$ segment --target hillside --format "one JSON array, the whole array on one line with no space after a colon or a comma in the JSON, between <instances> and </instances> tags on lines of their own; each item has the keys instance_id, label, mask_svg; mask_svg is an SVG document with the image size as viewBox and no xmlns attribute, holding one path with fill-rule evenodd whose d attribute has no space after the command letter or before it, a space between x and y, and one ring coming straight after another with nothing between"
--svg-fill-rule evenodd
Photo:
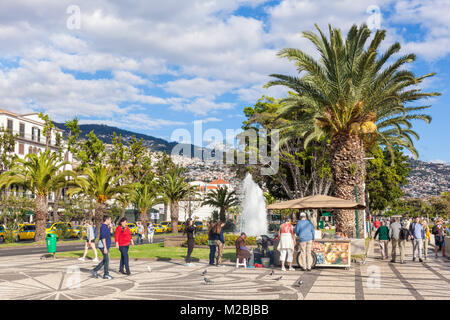
<instances>
[{"instance_id":1,"label":"hillside","mask_svg":"<svg viewBox=\"0 0 450 320\"><path fill-rule=\"evenodd\" d=\"M410 159L409 161L411 169L408 179L408 184L402 188L407 198L426 198L431 196L440 195L442 192L450 190L450 165L448 164L426 162L418 160Z\"/></svg>"},{"instance_id":2,"label":"hillside","mask_svg":"<svg viewBox=\"0 0 450 320\"><path fill-rule=\"evenodd\" d=\"M142 138L146 147L153 151L158 151L162 152L171 153L173 148L178 144L175 142L169 142L163 139L143 134L133 132L115 127L110 126L101 124L83 124L79 125L81 132L81 138L84 138L89 132L93 131L100 140L107 144L111 144L114 136L114 131L118 136L121 135L124 143L126 144L134 135L139 140ZM66 136L69 132L64 123L54 123L56 127L57 127L65 131ZM193 145L187 145L191 147L191 155L194 156L196 150L201 155L201 148Z\"/></svg>"}]
</instances>

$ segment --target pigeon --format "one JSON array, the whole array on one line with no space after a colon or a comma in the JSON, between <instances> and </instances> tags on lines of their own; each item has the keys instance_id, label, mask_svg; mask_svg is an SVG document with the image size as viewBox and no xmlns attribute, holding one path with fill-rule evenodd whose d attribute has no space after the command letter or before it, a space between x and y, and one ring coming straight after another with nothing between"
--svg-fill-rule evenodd
<instances>
[{"instance_id":1,"label":"pigeon","mask_svg":"<svg viewBox=\"0 0 450 320\"><path fill-rule=\"evenodd\" d=\"M203 277L205 274L206 276L207 270L204 270L202 273Z\"/></svg>"},{"instance_id":2,"label":"pigeon","mask_svg":"<svg viewBox=\"0 0 450 320\"><path fill-rule=\"evenodd\" d=\"M300 279L293 285L296 286L301 286L303 283L304 282Z\"/></svg>"},{"instance_id":3,"label":"pigeon","mask_svg":"<svg viewBox=\"0 0 450 320\"><path fill-rule=\"evenodd\" d=\"M270 274L270 276L274 276L275 274L274 270L272 270Z\"/></svg>"},{"instance_id":4,"label":"pigeon","mask_svg":"<svg viewBox=\"0 0 450 320\"><path fill-rule=\"evenodd\" d=\"M204 280L205 284L209 284L213 282L209 279L205 277L204 276Z\"/></svg>"},{"instance_id":5,"label":"pigeon","mask_svg":"<svg viewBox=\"0 0 450 320\"><path fill-rule=\"evenodd\" d=\"M147 266L148 273L149 272L153 271L152 270L150 266Z\"/></svg>"},{"instance_id":6,"label":"pigeon","mask_svg":"<svg viewBox=\"0 0 450 320\"><path fill-rule=\"evenodd\" d=\"M278 281L282 279L282 276L279 277L274 279L276 281Z\"/></svg>"}]
</instances>

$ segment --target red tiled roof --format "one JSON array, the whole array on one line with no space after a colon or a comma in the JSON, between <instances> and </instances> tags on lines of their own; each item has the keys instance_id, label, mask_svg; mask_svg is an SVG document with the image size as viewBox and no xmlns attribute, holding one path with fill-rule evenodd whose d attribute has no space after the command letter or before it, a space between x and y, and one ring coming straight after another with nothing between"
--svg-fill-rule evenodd
<instances>
[{"instance_id":1,"label":"red tiled roof","mask_svg":"<svg viewBox=\"0 0 450 320\"><path fill-rule=\"evenodd\" d=\"M226 184L230 184L230 183L220 178L218 179L217 179L209 183L209 184L216 185Z\"/></svg>"}]
</instances>

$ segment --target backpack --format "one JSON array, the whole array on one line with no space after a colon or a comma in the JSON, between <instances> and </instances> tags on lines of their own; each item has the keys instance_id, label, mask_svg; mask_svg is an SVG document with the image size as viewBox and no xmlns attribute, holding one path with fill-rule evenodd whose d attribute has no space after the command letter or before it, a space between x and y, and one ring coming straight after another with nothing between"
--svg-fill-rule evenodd
<instances>
[{"instance_id":1,"label":"backpack","mask_svg":"<svg viewBox=\"0 0 450 320\"><path fill-rule=\"evenodd\" d=\"M409 231L405 228L401 228L399 234L399 239L402 240L407 240L409 236Z\"/></svg>"}]
</instances>

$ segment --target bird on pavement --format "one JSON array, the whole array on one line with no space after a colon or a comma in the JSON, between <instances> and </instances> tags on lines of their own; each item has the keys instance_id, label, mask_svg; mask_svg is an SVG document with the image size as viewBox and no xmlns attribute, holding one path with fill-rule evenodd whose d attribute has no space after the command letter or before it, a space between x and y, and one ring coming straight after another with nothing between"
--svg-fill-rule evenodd
<instances>
[{"instance_id":1,"label":"bird on pavement","mask_svg":"<svg viewBox=\"0 0 450 320\"><path fill-rule=\"evenodd\" d=\"M213 282L209 279L205 277L204 276L204 280L205 284L209 284Z\"/></svg>"},{"instance_id":2,"label":"bird on pavement","mask_svg":"<svg viewBox=\"0 0 450 320\"><path fill-rule=\"evenodd\" d=\"M282 279L282 276L279 277L274 279L276 281L278 281Z\"/></svg>"},{"instance_id":3,"label":"bird on pavement","mask_svg":"<svg viewBox=\"0 0 450 320\"><path fill-rule=\"evenodd\" d=\"M296 286L301 286L303 283L304 282L300 279L293 285Z\"/></svg>"},{"instance_id":4,"label":"bird on pavement","mask_svg":"<svg viewBox=\"0 0 450 320\"><path fill-rule=\"evenodd\" d=\"M204 270L202 273L203 276L207 274L207 270Z\"/></svg>"},{"instance_id":5,"label":"bird on pavement","mask_svg":"<svg viewBox=\"0 0 450 320\"><path fill-rule=\"evenodd\" d=\"M276 275L275 274L274 270L273 269L270 274L270 276Z\"/></svg>"}]
</instances>

